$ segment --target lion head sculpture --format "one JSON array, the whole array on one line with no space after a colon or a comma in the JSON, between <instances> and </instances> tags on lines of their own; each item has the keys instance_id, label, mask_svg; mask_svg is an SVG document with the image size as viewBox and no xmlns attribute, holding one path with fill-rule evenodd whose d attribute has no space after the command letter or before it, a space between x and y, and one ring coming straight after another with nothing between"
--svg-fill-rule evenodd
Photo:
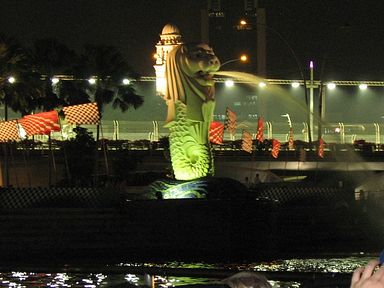
<instances>
[{"instance_id":1,"label":"lion head sculpture","mask_svg":"<svg viewBox=\"0 0 384 288\"><path fill-rule=\"evenodd\" d=\"M210 47L205 44L181 44L175 48L168 54L165 71L167 84L165 98L168 108L168 112L165 126L169 128L170 132L169 136L171 160L175 178L178 180L191 180L214 174L213 159L209 141L209 130L213 115L215 105L214 98L214 88L213 73L219 69L220 63Z\"/></svg>"},{"instance_id":2,"label":"lion head sculpture","mask_svg":"<svg viewBox=\"0 0 384 288\"><path fill-rule=\"evenodd\" d=\"M193 121L207 121L208 114L213 113L214 103L214 88L213 73L217 71L220 67L220 63L213 51L207 44L183 44L178 46L169 53L167 57L165 75L166 73L167 88L165 97L168 107L168 113L166 123L172 122L176 118L175 104L179 101L186 105L186 118ZM206 108L204 103L212 102L209 109Z\"/></svg>"}]
</instances>

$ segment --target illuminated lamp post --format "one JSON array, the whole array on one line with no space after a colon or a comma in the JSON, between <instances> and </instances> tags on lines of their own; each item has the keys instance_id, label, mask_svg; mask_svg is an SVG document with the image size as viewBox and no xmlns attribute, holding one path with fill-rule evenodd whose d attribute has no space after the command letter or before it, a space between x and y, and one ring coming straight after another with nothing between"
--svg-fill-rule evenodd
<instances>
[{"instance_id":1,"label":"illuminated lamp post","mask_svg":"<svg viewBox=\"0 0 384 288\"><path fill-rule=\"evenodd\" d=\"M9 168L8 149L8 142L5 142L3 148L4 146L4 187L9 187ZM4 98L4 120L7 121L8 119L8 93L9 92L5 91ZM16 79L12 76L10 76L7 80L10 85L13 85L16 81Z\"/></svg>"},{"instance_id":2,"label":"illuminated lamp post","mask_svg":"<svg viewBox=\"0 0 384 288\"><path fill-rule=\"evenodd\" d=\"M244 54L243 54L238 58L237 58L226 61L220 65L220 68L224 67L223 66L233 62L239 62L237 61L243 62L244 62L244 63L248 61L248 56Z\"/></svg>"},{"instance_id":3,"label":"illuminated lamp post","mask_svg":"<svg viewBox=\"0 0 384 288\"><path fill-rule=\"evenodd\" d=\"M237 58L226 61L220 65L220 68L227 64L240 61L240 62L244 62L244 63L248 61L248 56L244 54L243 54L238 58ZM234 81L230 79L227 79L225 82L225 86L228 87L233 87L234 85Z\"/></svg>"},{"instance_id":4,"label":"illuminated lamp post","mask_svg":"<svg viewBox=\"0 0 384 288\"><path fill-rule=\"evenodd\" d=\"M311 113L309 108L310 105L308 97L307 84L305 74L304 74L302 66L295 52L289 43L282 35L282 34L273 28L263 23L256 22L255 25L263 27L273 32L286 46L293 57L295 61L300 74L301 78L303 81L304 90L304 94L306 105L308 108L307 118L308 128L308 139L309 145L311 150L312 148L312 135L311 137L312 132L311 132L313 127L310 124L311 120L310 122ZM247 29L247 30L251 29L251 25L247 23L247 21L243 19L239 21L239 25L240 29Z\"/></svg>"}]
</instances>

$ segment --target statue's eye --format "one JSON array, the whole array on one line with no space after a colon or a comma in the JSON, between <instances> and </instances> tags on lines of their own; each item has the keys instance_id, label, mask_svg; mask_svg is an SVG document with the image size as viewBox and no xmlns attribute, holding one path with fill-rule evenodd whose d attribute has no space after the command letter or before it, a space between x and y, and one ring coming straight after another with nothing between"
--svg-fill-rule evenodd
<instances>
[{"instance_id":1,"label":"statue's eye","mask_svg":"<svg viewBox=\"0 0 384 288\"><path fill-rule=\"evenodd\" d=\"M199 58L204 58L206 53L204 52L206 51L201 50L197 50L193 53L194 57Z\"/></svg>"}]
</instances>

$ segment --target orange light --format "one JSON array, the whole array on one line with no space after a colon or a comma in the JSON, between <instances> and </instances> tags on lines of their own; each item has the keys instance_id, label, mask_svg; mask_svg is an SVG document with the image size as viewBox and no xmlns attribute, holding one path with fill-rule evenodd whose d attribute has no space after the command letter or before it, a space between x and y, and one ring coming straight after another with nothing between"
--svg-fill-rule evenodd
<instances>
[{"instance_id":1,"label":"orange light","mask_svg":"<svg viewBox=\"0 0 384 288\"><path fill-rule=\"evenodd\" d=\"M244 25L242 26L247 25L247 20L246 22L243 18L241 21L240 19L240 25Z\"/></svg>"},{"instance_id":2,"label":"orange light","mask_svg":"<svg viewBox=\"0 0 384 288\"><path fill-rule=\"evenodd\" d=\"M156 53L154 53L153 56L154 59L156 59L160 56Z\"/></svg>"},{"instance_id":3,"label":"orange light","mask_svg":"<svg viewBox=\"0 0 384 288\"><path fill-rule=\"evenodd\" d=\"M244 55L241 55L240 59L242 62L246 62L248 59L247 55L243 54Z\"/></svg>"}]
</instances>

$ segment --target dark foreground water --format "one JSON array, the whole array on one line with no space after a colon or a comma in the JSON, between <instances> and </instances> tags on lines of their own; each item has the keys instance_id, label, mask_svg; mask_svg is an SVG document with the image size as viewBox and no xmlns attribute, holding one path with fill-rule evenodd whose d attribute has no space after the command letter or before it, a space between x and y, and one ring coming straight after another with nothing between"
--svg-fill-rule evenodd
<instances>
[{"instance_id":1,"label":"dark foreground water","mask_svg":"<svg viewBox=\"0 0 384 288\"><path fill-rule=\"evenodd\" d=\"M143 286L162 287L171 287L184 285L216 283L227 276L231 275L240 270L249 270L262 272L266 275L274 287L348 287L350 276L354 269L365 264L371 259L379 256L360 253L354 256L325 258L289 259L255 263L183 263L179 262L157 263L123 263L94 267L85 266L81 267L73 266L51 267L38 266L34 267L26 267L18 269L13 267L8 272L6 266L1 266L0 281L0 287L125 287Z\"/></svg>"}]
</instances>

